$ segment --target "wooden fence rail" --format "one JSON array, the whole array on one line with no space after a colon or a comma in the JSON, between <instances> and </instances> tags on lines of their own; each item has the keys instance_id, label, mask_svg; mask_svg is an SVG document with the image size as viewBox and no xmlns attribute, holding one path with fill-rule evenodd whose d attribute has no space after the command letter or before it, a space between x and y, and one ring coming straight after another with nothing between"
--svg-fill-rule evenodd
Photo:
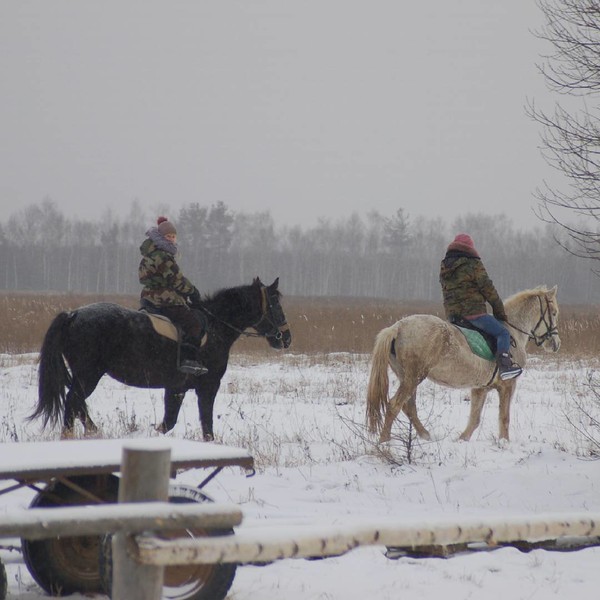
<instances>
[{"instance_id":1,"label":"wooden fence rail","mask_svg":"<svg viewBox=\"0 0 600 600\"><path fill-rule=\"evenodd\" d=\"M166 502L144 502L135 504L131 503L21 509L12 511L0 520L0 538L17 537L32 540L46 539L61 536L75 537L120 532L138 533L145 531L155 531L215 527L229 528L239 525L242 520L242 513L238 506L221 504L174 504Z\"/></svg>"},{"instance_id":2,"label":"wooden fence rail","mask_svg":"<svg viewBox=\"0 0 600 600\"><path fill-rule=\"evenodd\" d=\"M217 538L207 538L164 540L153 537L137 536L138 560L147 564L173 565L178 564L210 564L224 562L250 563L271 561L287 558L308 558L340 555L360 546L375 545L412 548L484 542L490 545L506 542L535 542L570 537L588 538L600 536L600 513L554 514L489 519L457 517L420 523L390 519L378 523L350 520L331 526L264 526L239 530L235 535Z\"/></svg>"}]
</instances>

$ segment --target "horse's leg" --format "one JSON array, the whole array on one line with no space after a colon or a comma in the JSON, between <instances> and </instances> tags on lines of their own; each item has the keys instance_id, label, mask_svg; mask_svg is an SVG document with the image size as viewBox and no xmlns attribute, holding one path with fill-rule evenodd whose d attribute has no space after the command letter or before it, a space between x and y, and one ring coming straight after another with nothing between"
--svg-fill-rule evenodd
<instances>
[{"instance_id":1,"label":"horse's leg","mask_svg":"<svg viewBox=\"0 0 600 600\"><path fill-rule=\"evenodd\" d=\"M98 429L88 413L88 409L85 401L94 391L102 375L88 373L85 378L74 374L71 386L66 396L65 401L63 424L61 438L72 438L74 434L75 419L79 419L83 426L85 435L93 434L97 433Z\"/></svg>"},{"instance_id":2,"label":"horse's leg","mask_svg":"<svg viewBox=\"0 0 600 600\"><path fill-rule=\"evenodd\" d=\"M156 427L156 430L161 433L166 433L175 427L183 400L185 396L185 392L176 392L169 389L165 389L164 396L164 416L161 424Z\"/></svg>"},{"instance_id":3,"label":"horse's leg","mask_svg":"<svg viewBox=\"0 0 600 600\"><path fill-rule=\"evenodd\" d=\"M213 412L215 399L220 386L220 380L217 381L207 382L197 387L196 390L198 405L200 420L202 428L204 441L214 441L213 424Z\"/></svg>"},{"instance_id":4,"label":"horse's leg","mask_svg":"<svg viewBox=\"0 0 600 600\"><path fill-rule=\"evenodd\" d=\"M499 439L509 440L510 410L511 401L516 387L516 379L504 381L498 390L499 396Z\"/></svg>"},{"instance_id":5,"label":"horse's leg","mask_svg":"<svg viewBox=\"0 0 600 600\"><path fill-rule=\"evenodd\" d=\"M465 429L458 439L465 441L469 441L473 433L480 423L482 409L489 389L485 388L471 388L470 413L469 420Z\"/></svg>"},{"instance_id":6,"label":"horse's leg","mask_svg":"<svg viewBox=\"0 0 600 600\"><path fill-rule=\"evenodd\" d=\"M388 403L385 416L384 422L379 439L380 443L386 442L391 439L391 428L400 411L404 406L416 393L416 389L420 381L414 382L410 381L406 376L402 376L400 386ZM425 435L425 439L429 439L429 433L423 428ZM415 411L416 414L416 406Z\"/></svg>"},{"instance_id":7,"label":"horse's leg","mask_svg":"<svg viewBox=\"0 0 600 600\"><path fill-rule=\"evenodd\" d=\"M419 437L426 440L430 440L431 436L427 429L423 425L418 416L416 405L416 390L413 394L403 406L402 409L414 427Z\"/></svg>"}]
</instances>

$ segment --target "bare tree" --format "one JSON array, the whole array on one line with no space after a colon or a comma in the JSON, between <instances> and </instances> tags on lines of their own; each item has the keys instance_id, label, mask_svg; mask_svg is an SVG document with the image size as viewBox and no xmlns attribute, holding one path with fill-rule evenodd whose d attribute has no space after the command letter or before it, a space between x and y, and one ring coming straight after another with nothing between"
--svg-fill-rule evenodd
<instances>
[{"instance_id":1,"label":"bare tree","mask_svg":"<svg viewBox=\"0 0 600 600\"><path fill-rule=\"evenodd\" d=\"M596 0L536 0L545 18L545 26L536 33L537 37L549 43L553 49L552 54L545 56L539 68L550 90L562 98L551 111L541 109L532 102L528 107L529 114L543 127L542 150L546 161L566 177L568 185L561 189L548 185L537 191L540 209L538 214L543 220L560 225L565 235L557 236L558 243L575 255L600 260L600 233L598 225L600 218L600 112L596 99L600 89L600 3ZM574 225L569 223L566 214L578 220Z\"/></svg>"}]
</instances>

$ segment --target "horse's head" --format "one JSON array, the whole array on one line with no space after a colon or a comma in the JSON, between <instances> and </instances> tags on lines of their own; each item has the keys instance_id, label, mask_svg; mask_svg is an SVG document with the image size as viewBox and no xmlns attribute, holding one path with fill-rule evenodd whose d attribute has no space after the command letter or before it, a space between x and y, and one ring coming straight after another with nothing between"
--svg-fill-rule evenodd
<instances>
[{"instance_id":1,"label":"horse's head","mask_svg":"<svg viewBox=\"0 0 600 600\"><path fill-rule=\"evenodd\" d=\"M537 346L541 346L547 352L556 352L560 349L561 341L558 332L558 328L559 306L556 298L557 290L557 286L554 286L551 290L542 289L538 296L540 316L538 321L531 331L531 339L535 342Z\"/></svg>"},{"instance_id":2,"label":"horse's head","mask_svg":"<svg viewBox=\"0 0 600 600\"><path fill-rule=\"evenodd\" d=\"M284 313L280 301L281 295L278 289L279 278L276 278L274 282L269 286L265 286L258 277L253 281L253 285L257 287L261 295L261 309L262 315L260 320L253 327L258 333L266 338L271 347L277 349L288 348L291 343L291 333Z\"/></svg>"},{"instance_id":3,"label":"horse's head","mask_svg":"<svg viewBox=\"0 0 600 600\"><path fill-rule=\"evenodd\" d=\"M559 308L557 300L557 285L548 290L544 285L536 288L519 292L508 298L504 304L509 318L508 324L517 332L525 336L547 352L555 352L559 350L561 342L558 332L558 326Z\"/></svg>"}]
</instances>

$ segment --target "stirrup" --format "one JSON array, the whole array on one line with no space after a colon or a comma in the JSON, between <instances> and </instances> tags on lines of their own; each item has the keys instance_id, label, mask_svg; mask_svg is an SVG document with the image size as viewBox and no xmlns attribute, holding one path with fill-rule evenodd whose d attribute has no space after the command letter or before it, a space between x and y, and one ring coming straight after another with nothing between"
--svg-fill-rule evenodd
<instances>
[{"instance_id":1,"label":"stirrup","mask_svg":"<svg viewBox=\"0 0 600 600\"><path fill-rule=\"evenodd\" d=\"M183 373L195 376L203 375L207 373L208 369L202 365L194 361L188 360L183 360L179 366L178 365L178 370Z\"/></svg>"}]
</instances>

